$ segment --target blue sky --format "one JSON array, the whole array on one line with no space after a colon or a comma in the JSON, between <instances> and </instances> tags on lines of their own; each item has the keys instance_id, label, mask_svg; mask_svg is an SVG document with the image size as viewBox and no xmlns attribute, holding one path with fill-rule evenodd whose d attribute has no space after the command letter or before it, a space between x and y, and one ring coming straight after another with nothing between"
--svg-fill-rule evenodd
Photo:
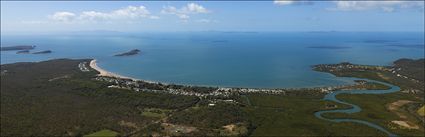
<instances>
[{"instance_id":1,"label":"blue sky","mask_svg":"<svg viewBox=\"0 0 425 137\"><path fill-rule=\"evenodd\" d=\"M79 1L75 2L65 1L53 2L19 1L15 2L9 1L1 1L1 33L22 32L50 32L73 31L86 31L101 30L138 32L149 31L271 31L419 31L424 32L424 1L418 1L320 1L315 2L295 1L247 1L243 2L233 1L212 1L208 2L202 1L181 1L175 2L159 1L155 2L141 1L126 2L116 1L97 1L87 2Z\"/></svg>"}]
</instances>

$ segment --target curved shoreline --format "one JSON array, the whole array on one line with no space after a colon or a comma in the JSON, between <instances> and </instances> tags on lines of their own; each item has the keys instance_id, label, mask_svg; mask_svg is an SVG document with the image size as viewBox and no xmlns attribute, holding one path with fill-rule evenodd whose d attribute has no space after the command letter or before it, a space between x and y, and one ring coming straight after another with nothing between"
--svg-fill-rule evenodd
<instances>
[{"instance_id":1,"label":"curved shoreline","mask_svg":"<svg viewBox=\"0 0 425 137\"><path fill-rule=\"evenodd\" d=\"M158 82L150 81L146 80L138 79L131 77L124 76L108 71L101 68L97 65L97 61L96 59L92 59L89 64L89 66L99 72L100 73L96 75L99 76L101 76L117 78L122 79L130 79L134 81L141 81L149 83L160 83ZM164 84L163 82L162 84Z\"/></svg>"},{"instance_id":2,"label":"curved shoreline","mask_svg":"<svg viewBox=\"0 0 425 137\"><path fill-rule=\"evenodd\" d=\"M191 84L186 84L170 83L155 81L146 80L142 79L139 79L131 77L125 76L112 72L106 70L101 68L97 65L97 61L96 59L92 59L89 64L89 66L99 72L99 73L101 73L96 76L101 76L117 78L124 79L130 79L134 81L141 81L149 83L169 85L175 85L192 86L209 87L228 88L235 88L254 89L265 89L269 90L278 89L292 90L303 89L311 89L330 88L340 88L346 86L350 86L354 84L346 84L331 86L326 86L308 87L304 87L284 88L252 88L246 87L228 86L230 87L222 86L203 85Z\"/></svg>"},{"instance_id":3,"label":"curved shoreline","mask_svg":"<svg viewBox=\"0 0 425 137\"><path fill-rule=\"evenodd\" d=\"M92 60L91 60L89 64L91 68L92 68L99 72L101 74L96 75L99 76L103 76L110 77L121 78L125 79L140 80L138 79L137 79L129 77L124 76L114 73L107 71L97 66L97 61L98 60L94 59Z\"/></svg>"}]
</instances>

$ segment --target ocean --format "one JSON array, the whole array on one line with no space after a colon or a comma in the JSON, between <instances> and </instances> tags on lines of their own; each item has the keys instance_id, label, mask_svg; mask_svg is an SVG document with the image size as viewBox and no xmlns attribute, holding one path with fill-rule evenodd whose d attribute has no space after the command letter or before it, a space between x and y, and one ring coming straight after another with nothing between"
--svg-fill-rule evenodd
<instances>
[{"instance_id":1,"label":"ocean","mask_svg":"<svg viewBox=\"0 0 425 137\"><path fill-rule=\"evenodd\" d=\"M208 32L180 32L110 33L74 33L34 35L1 35L1 46L28 45L34 45L38 46L31 52L46 50L53 50L52 54L16 54L16 51L1 51L1 64L5 64L17 62L30 62L61 58L71 58L75 59L90 58L97 59L100 67L106 70L125 76L152 81L180 84L227 87L274 88L289 88L329 86L354 83L351 78L339 78L326 73L312 71L311 66L316 64L348 62L360 64L379 65L390 65L394 61L400 58L424 58L424 32L227 32L212 31ZM133 56L117 57L112 55L128 51L134 49L140 49L141 53Z\"/></svg>"}]
</instances>

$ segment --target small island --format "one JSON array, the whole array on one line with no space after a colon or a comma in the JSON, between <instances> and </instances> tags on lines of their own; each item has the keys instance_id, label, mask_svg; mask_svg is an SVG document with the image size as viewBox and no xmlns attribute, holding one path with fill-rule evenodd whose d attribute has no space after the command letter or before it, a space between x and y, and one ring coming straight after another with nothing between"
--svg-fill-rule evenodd
<instances>
[{"instance_id":1,"label":"small island","mask_svg":"<svg viewBox=\"0 0 425 137\"><path fill-rule=\"evenodd\" d=\"M16 54L29 54L31 52L28 50L20 50L22 51L17 51Z\"/></svg>"},{"instance_id":2,"label":"small island","mask_svg":"<svg viewBox=\"0 0 425 137\"><path fill-rule=\"evenodd\" d=\"M33 54L48 54L53 52L50 50L43 50L45 51L41 51L32 53Z\"/></svg>"},{"instance_id":3,"label":"small island","mask_svg":"<svg viewBox=\"0 0 425 137\"><path fill-rule=\"evenodd\" d=\"M135 55L140 53L140 50L136 49L134 49L132 50L124 53L113 55L116 56L128 56Z\"/></svg>"},{"instance_id":4,"label":"small island","mask_svg":"<svg viewBox=\"0 0 425 137\"><path fill-rule=\"evenodd\" d=\"M5 51L20 50L31 50L35 48L37 46L29 45L19 45L17 46L2 47L1 46L1 51Z\"/></svg>"}]
</instances>

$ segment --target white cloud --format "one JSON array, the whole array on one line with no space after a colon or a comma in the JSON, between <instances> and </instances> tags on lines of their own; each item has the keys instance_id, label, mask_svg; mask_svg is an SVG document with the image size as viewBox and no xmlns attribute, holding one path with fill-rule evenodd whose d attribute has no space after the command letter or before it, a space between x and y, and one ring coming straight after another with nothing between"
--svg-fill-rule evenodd
<instances>
[{"instance_id":1,"label":"white cloud","mask_svg":"<svg viewBox=\"0 0 425 137\"><path fill-rule=\"evenodd\" d=\"M97 20L105 20L109 18L109 15L101 12L91 11L85 11L81 13L79 17L79 19L84 20L96 21Z\"/></svg>"},{"instance_id":2,"label":"white cloud","mask_svg":"<svg viewBox=\"0 0 425 137\"><path fill-rule=\"evenodd\" d=\"M282 6L287 5L310 5L314 4L313 1L305 0L274 0L273 4L274 2L274 4Z\"/></svg>"},{"instance_id":3,"label":"white cloud","mask_svg":"<svg viewBox=\"0 0 425 137\"><path fill-rule=\"evenodd\" d=\"M186 20L190 18L189 14L200 14L209 13L211 12L204 7L195 3L190 3L185 6L179 9L173 6L164 6L162 10L161 9L161 13L166 14L170 14L175 15L181 19L184 20Z\"/></svg>"},{"instance_id":4,"label":"white cloud","mask_svg":"<svg viewBox=\"0 0 425 137\"><path fill-rule=\"evenodd\" d=\"M196 22L203 23L217 23L218 21L217 20L205 19L198 19L200 20L196 20Z\"/></svg>"},{"instance_id":5,"label":"white cloud","mask_svg":"<svg viewBox=\"0 0 425 137\"><path fill-rule=\"evenodd\" d=\"M63 12L57 12L49 16L49 18L55 21L64 22L69 22L75 19L76 18L76 14L75 14L71 12L65 12L61 11Z\"/></svg>"},{"instance_id":6,"label":"white cloud","mask_svg":"<svg viewBox=\"0 0 425 137\"><path fill-rule=\"evenodd\" d=\"M21 21L22 24L38 24L36 25L40 24L44 24L49 23L47 21L33 20L29 21Z\"/></svg>"},{"instance_id":7,"label":"white cloud","mask_svg":"<svg viewBox=\"0 0 425 137\"><path fill-rule=\"evenodd\" d=\"M148 18L153 19L160 19L160 17L159 16L155 16L153 15Z\"/></svg>"},{"instance_id":8,"label":"white cloud","mask_svg":"<svg viewBox=\"0 0 425 137\"><path fill-rule=\"evenodd\" d=\"M290 0L275 0L274 3L274 4L279 5L290 5L294 3L294 1Z\"/></svg>"},{"instance_id":9,"label":"white cloud","mask_svg":"<svg viewBox=\"0 0 425 137\"><path fill-rule=\"evenodd\" d=\"M185 14L175 14L181 19L189 19L191 17Z\"/></svg>"},{"instance_id":10,"label":"white cloud","mask_svg":"<svg viewBox=\"0 0 425 137\"><path fill-rule=\"evenodd\" d=\"M69 23L74 22L87 22L108 21L127 21L139 19L144 18L155 19L159 19L159 17L153 15L148 11L146 7L142 6L129 6L127 7L115 10L109 12L89 11L84 11L82 12L78 15L74 13L68 12L57 12L52 15L48 17L54 21L67 22Z\"/></svg>"},{"instance_id":11,"label":"white cloud","mask_svg":"<svg viewBox=\"0 0 425 137\"><path fill-rule=\"evenodd\" d=\"M335 8L331 8L328 10L343 11L354 11L373 10L377 10L375 9L381 10L387 12L392 12L398 9L416 8L422 10L424 9L424 2L422 1L336 1L336 6Z\"/></svg>"},{"instance_id":12,"label":"white cloud","mask_svg":"<svg viewBox=\"0 0 425 137\"><path fill-rule=\"evenodd\" d=\"M209 11L207 9L200 5L194 3L190 3L185 7L182 8L183 12L190 13L208 13Z\"/></svg>"}]
</instances>

